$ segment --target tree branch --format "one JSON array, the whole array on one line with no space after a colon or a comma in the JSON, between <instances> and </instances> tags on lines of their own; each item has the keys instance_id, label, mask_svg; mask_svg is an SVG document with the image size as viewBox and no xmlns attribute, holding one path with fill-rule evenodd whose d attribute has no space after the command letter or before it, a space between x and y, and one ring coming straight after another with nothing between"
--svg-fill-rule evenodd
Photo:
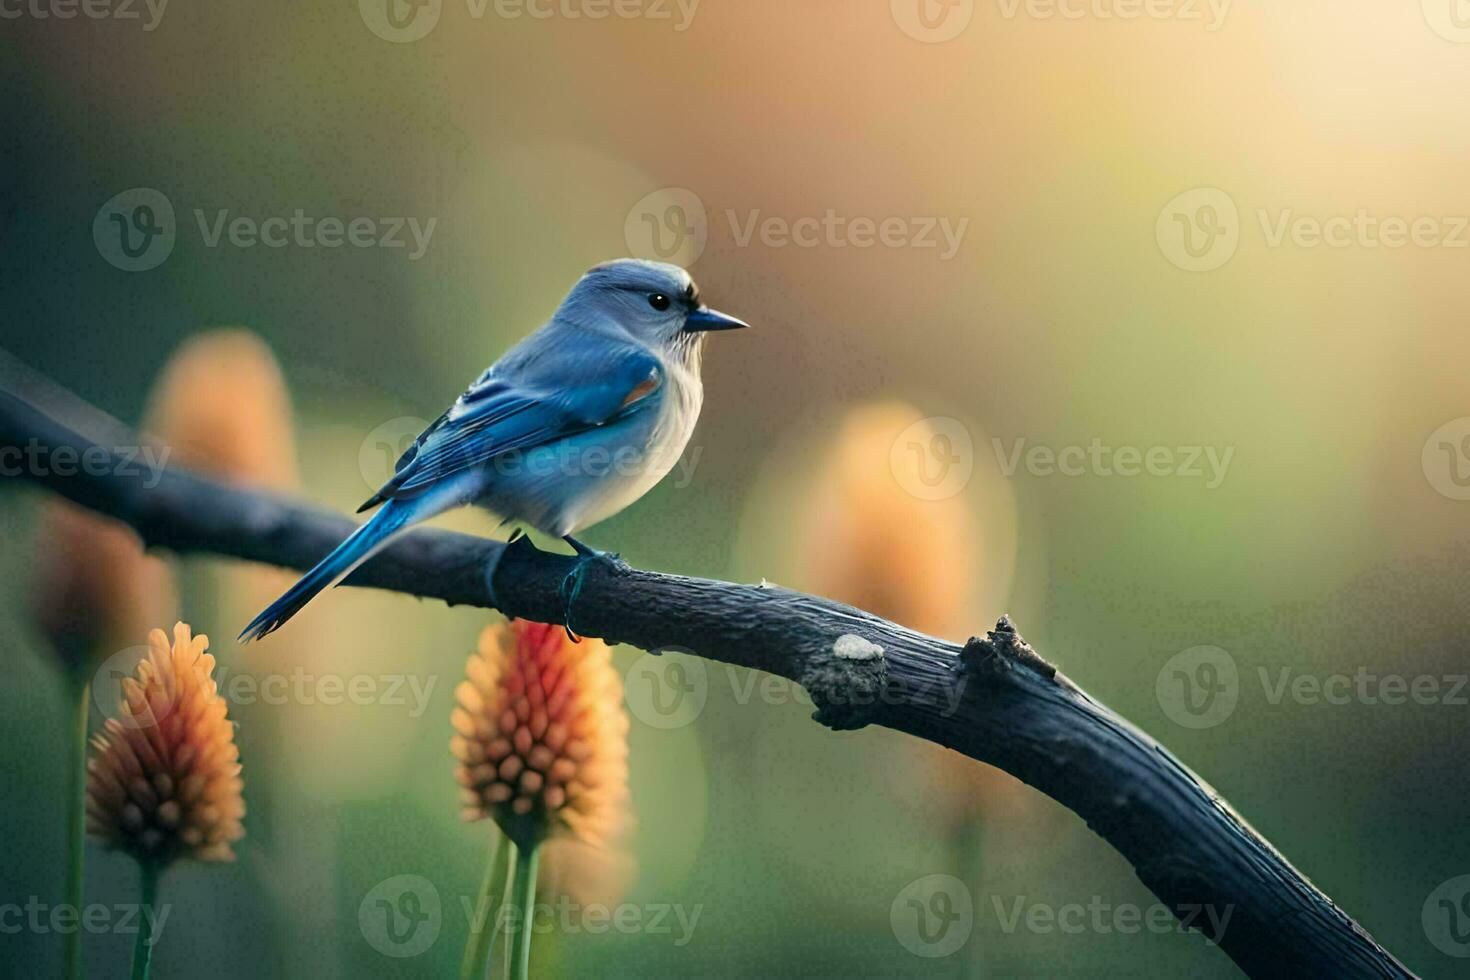
<instances>
[{"instance_id":1,"label":"tree branch","mask_svg":"<svg viewBox=\"0 0 1470 980\"><path fill-rule=\"evenodd\" d=\"M879 724L951 748L1010 773L1073 810L1130 862L1143 882L1190 927L1206 924L1201 908L1229 918L1218 945L1251 976L1403 977L1412 975L1159 743L1094 700L1037 655L1006 620L961 647L907 629L851 607L783 589L652 573L609 561L592 565L573 611L577 630L648 650L679 646L710 659L777 674L802 684L813 697L819 721L837 729ZM22 398L0 390L0 474L27 477L74 502L132 525L150 548L215 554L304 570L330 551L354 526L341 516L168 468L154 474L129 458L129 446L98 447ZM573 559L539 551L524 538L512 545L438 530L415 530L351 575L347 583L499 610L507 616L563 623L561 585Z\"/></svg>"}]
</instances>

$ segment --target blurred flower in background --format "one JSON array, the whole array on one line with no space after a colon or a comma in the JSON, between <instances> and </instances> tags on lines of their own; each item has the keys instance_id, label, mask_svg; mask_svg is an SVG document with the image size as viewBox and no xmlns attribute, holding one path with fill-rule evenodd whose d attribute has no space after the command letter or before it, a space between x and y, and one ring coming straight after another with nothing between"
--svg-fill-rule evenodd
<instances>
[{"instance_id":1,"label":"blurred flower in background","mask_svg":"<svg viewBox=\"0 0 1470 980\"><path fill-rule=\"evenodd\" d=\"M990 456L973 451L983 439L977 426L951 418L927 416L907 401L883 400L848 407L835 424L795 430L767 461L747 521L746 533L756 542L770 541L773 526L787 527L784 549L764 548L759 572L783 585L848 603L922 632L960 643L1005 612L1016 562L1016 520L1013 490L997 471ZM922 766L883 766L879 771L883 785L898 799L923 799L925 809L957 828L982 811L1012 811L1023 796L1015 779L931 744L913 742L906 752L924 760ZM924 456L935 439L951 429L964 434L955 452L970 475L939 493L931 492L933 461Z\"/></svg>"},{"instance_id":2,"label":"blurred flower in background","mask_svg":"<svg viewBox=\"0 0 1470 980\"><path fill-rule=\"evenodd\" d=\"M58 497L49 497L40 504L35 541L35 576L30 595L30 614L62 670L69 707L63 742L66 751L64 819L67 834L63 892L74 907L81 906L84 890L86 756L91 708L91 686L96 665L146 632L151 624L176 617L179 605L171 569L164 560L146 555L141 541L130 527L80 508ZM70 978L82 976L82 930L75 930L65 937L64 972Z\"/></svg>"},{"instance_id":3,"label":"blurred flower in background","mask_svg":"<svg viewBox=\"0 0 1470 980\"><path fill-rule=\"evenodd\" d=\"M984 629L1007 609L1016 566L1017 519L1014 492L990 454L975 451L987 438L973 421L926 414L907 401L885 399L850 405L824 420L793 428L765 460L742 526L738 552L739 573L848 603L917 630L959 643ZM814 729L806 718L764 710L752 742L765 792L782 803L763 810L772 834L798 798L808 805L850 809L890 820L889 834L919 827L914 849L892 860L914 873L947 872L982 888L1014 831L1035 816L1032 797L1013 777L938 746L885 731L864 732L861 752ZM842 835L806 836L787 855L813 872L839 864L856 844ZM886 796L886 806L872 807L874 789Z\"/></svg>"},{"instance_id":4,"label":"blurred flower in background","mask_svg":"<svg viewBox=\"0 0 1470 980\"><path fill-rule=\"evenodd\" d=\"M145 430L163 439L172 450L177 463L233 483L273 489L290 489L298 484L291 401L278 365L268 347L252 333L240 328L220 328L195 334L172 355L150 393Z\"/></svg>"},{"instance_id":5,"label":"blurred flower in background","mask_svg":"<svg viewBox=\"0 0 1470 980\"><path fill-rule=\"evenodd\" d=\"M912 405L892 400L849 409L821 457L806 501L807 519L800 522L800 582L814 591L918 630L946 638L961 638L976 627L970 595L985 590L986 561L981 527L961 496L922 500L907 488L921 486L923 458L902 451L901 438L926 447L935 435L932 424Z\"/></svg>"},{"instance_id":6,"label":"blurred flower in background","mask_svg":"<svg viewBox=\"0 0 1470 980\"><path fill-rule=\"evenodd\" d=\"M131 638L145 634L148 624L171 618L177 605L171 573L163 560L146 555L136 534L125 525L88 512L54 496L44 502L38 522L36 583L33 600L33 615L38 626L68 670L88 674L90 664L131 643Z\"/></svg>"},{"instance_id":7,"label":"blurred flower in background","mask_svg":"<svg viewBox=\"0 0 1470 980\"><path fill-rule=\"evenodd\" d=\"M807 519L799 523L803 569L801 587L875 613L925 633L959 642L985 629L985 617L1004 610L998 602L987 609L971 599L978 594L993 603L1004 598L995 587L1009 575L1012 558L999 555L992 566L984 529L964 494L940 495L924 491L934 480L927 455L952 420L927 419L916 407L898 400L857 406L847 412L816 470ZM948 816L953 831L965 836L973 819L1017 816L1025 798L1016 779L934 744L914 741L910 750L923 761L922 799ZM899 793L914 789L901 777ZM973 468L973 457L961 462Z\"/></svg>"},{"instance_id":8,"label":"blurred flower in background","mask_svg":"<svg viewBox=\"0 0 1470 980\"><path fill-rule=\"evenodd\" d=\"M202 331L184 342L170 358L150 392L143 429L171 449L170 463L234 484L285 492L299 489L292 405L279 365L268 347L254 334L238 327ZM258 565L233 563L221 566L214 582L215 615L228 622L250 615L296 577L291 572ZM279 660L304 647L298 634L296 643L270 644L266 651Z\"/></svg>"}]
</instances>

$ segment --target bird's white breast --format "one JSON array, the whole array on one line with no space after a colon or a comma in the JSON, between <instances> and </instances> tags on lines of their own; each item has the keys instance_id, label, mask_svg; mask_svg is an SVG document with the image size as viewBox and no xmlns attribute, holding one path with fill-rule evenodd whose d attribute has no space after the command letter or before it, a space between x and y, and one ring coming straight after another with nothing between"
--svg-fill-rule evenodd
<instances>
[{"instance_id":1,"label":"bird's white breast","mask_svg":"<svg viewBox=\"0 0 1470 980\"><path fill-rule=\"evenodd\" d=\"M663 364L665 375L659 408L644 431L629 441L640 441L637 460L626 466L615 461L606 477L590 482L585 493L569 501L562 521L573 534L616 514L646 494L674 468L692 436L702 405L703 390L696 359L692 365L668 357Z\"/></svg>"}]
</instances>

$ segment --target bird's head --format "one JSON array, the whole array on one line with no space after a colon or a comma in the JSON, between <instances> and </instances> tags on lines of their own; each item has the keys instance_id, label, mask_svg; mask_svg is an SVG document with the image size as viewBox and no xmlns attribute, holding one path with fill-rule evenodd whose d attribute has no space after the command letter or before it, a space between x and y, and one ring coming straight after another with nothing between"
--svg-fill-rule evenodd
<instances>
[{"instance_id":1,"label":"bird's head","mask_svg":"<svg viewBox=\"0 0 1470 980\"><path fill-rule=\"evenodd\" d=\"M670 264L627 258L598 264L581 278L563 303L559 315L578 323L596 324L615 323L642 344L658 350L694 349L706 332L748 327L744 321L708 308L701 300L699 290L686 270Z\"/></svg>"}]
</instances>

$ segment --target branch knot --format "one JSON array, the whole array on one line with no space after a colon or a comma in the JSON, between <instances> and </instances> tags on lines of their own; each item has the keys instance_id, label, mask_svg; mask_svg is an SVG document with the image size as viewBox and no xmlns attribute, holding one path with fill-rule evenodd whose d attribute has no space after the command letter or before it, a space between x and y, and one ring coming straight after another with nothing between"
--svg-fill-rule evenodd
<instances>
[{"instance_id":1,"label":"branch knot","mask_svg":"<svg viewBox=\"0 0 1470 980\"><path fill-rule=\"evenodd\" d=\"M959 671L984 679L995 679L1018 667L1027 669L1050 680L1056 678L1057 668L1038 655L1016 630L1008 615L1004 615L984 638L971 636L960 653Z\"/></svg>"},{"instance_id":2,"label":"branch knot","mask_svg":"<svg viewBox=\"0 0 1470 980\"><path fill-rule=\"evenodd\" d=\"M872 722L873 707L879 702L888 683L887 662L882 646L854 633L847 633L838 637L830 644L809 654L797 679L811 697L818 710L813 715L814 720L834 730L856 730Z\"/></svg>"}]
</instances>

